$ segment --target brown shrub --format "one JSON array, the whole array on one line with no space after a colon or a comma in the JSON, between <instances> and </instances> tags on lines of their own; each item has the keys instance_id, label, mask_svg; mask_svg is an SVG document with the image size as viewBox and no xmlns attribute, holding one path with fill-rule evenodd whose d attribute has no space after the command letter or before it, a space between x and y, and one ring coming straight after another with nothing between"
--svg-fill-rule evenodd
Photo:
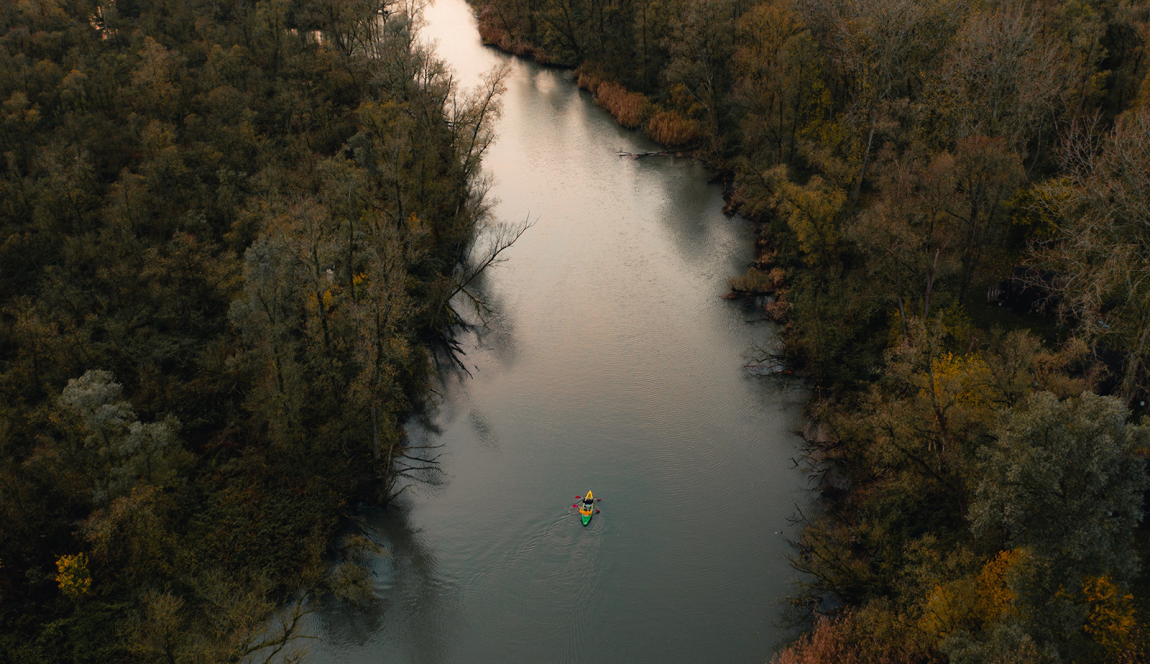
<instances>
[{"instance_id":1,"label":"brown shrub","mask_svg":"<svg viewBox=\"0 0 1150 664\"><path fill-rule=\"evenodd\" d=\"M771 281L768 274L759 270L752 266L743 276L729 278L728 284L733 291L745 293L765 293L772 292Z\"/></svg>"},{"instance_id":2,"label":"brown shrub","mask_svg":"<svg viewBox=\"0 0 1150 664\"><path fill-rule=\"evenodd\" d=\"M486 23L479 23L478 29L481 40L484 44L494 45L498 45L503 38L506 37L506 33L501 27Z\"/></svg>"},{"instance_id":3,"label":"brown shrub","mask_svg":"<svg viewBox=\"0 0 1150 664\"><path fill-rule=\"evenodd\" d=\"M866 615L868 610L864 609L860 612L848 613L838 618L825 618L818 621L813 631L802 636L772 658L771 664L938 664L944 660L935 652L923 649L896 624L890 621L894 618L890 614Z\"/></svg>"},{"instance_id":4,"label":"brown shrub","mask_svg":"<svg viewBox=\"0 0 1150 664\"><path fill-rule=\"evenodd\" d=\"M640 93L627 91L623 86L613 82L602 82L597 85L596 99L597 103L606 110L623 126L629 129L638 128L642 123L647 110L648 104L646 96Z\"/></svg>"},{"instance_id":5,"label":"brown shrub","mask_svg":"<svg viewBox=\"0 0 1150 664\"><path fill-rule=\"evenodd\" d=\"M478 21L478 30L483 43L515 55L534 59L539 62L544 63L549 62L549 58L541 49L512 36L498 20L490 6L485 6L481 12Z\"/></svg>"},{"instance_id":6,"label":"brown shrub","mask_svg":"<svg viewBox=\"0 0 1150 664\"><path fill-rule=\"evenodd\" d=\"M821 619L817 624L812 633L805 634L773 658L771 664L862 664L858 647L852 643L854 634L845 620Z\"/></svg>"},{"instance_id":7,"label":"brown shrub","mask_svg":"<svg viewBox=\"0 0 1150 664\"><path fill-rule=\"evenodd\" d=\"M478 20L478 29L482 43L498 46L508 36L503 27L497 23L493 9L489 6L485 6L480 13Z\"/></svg>"},{"instance_id":8,"label":"brown shrub","mask_svg":"<svg viewBox=\"0 0 1150 664\"><path fill-rule=\"evenodd\" d=\"M646 132L652 139L661 144L671 147L683 147L697 140L702 134L697 123L673 111L663 110L658 110L651 117L646 126Z\"/></svg>"},{"instance_id":9,"label":"brown shrub","mask_svg":"<svg viewBox=\"0 0 1150 664\"><path fill-rule=\"evenodd\" d=\"M577 86L590 92L594 95L597 93L599 85L605 80L600 72L593 68L586 65L582 65L576 70L577 82Z\"/></svg>"},{"instance_id":10,"label":"brown shrub","mask_svg":"<svg viewBox=\"0 0 1150 664\"><path fill-rule=\"evenodd\" d=\"M790 303L784 300L777 300L777 301L766 303L764 309L768 317L771 320L777 323L784 323L788 321L790 317L791 309Z\"/></svg>"}]
</instances>

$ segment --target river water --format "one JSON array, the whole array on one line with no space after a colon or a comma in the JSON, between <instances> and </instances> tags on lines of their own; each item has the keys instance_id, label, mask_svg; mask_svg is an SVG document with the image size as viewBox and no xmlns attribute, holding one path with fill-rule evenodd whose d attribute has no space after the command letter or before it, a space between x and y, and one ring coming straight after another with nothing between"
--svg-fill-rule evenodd
<instances>
[{"instance_id":1,"label":"river water","mask_svg":"<svg viewBox=\"0 0 1150 664\"><path fill-rule=\"evenodd\" d=\"M496 309L486 331L464 339L471 376L449 382L436 421L439 433L416 431L415 436L443 446L444 482L410 490L400 505L370 517L386 552L375 561L377 600L366 607L329 608L312 617L309 662L768 662L782 635L776 624L794 574L786 562L788 519L805 500L804 478L794 465L803 392L743 373L748 350L773 338L773 327L743 305L721 299L728 277L744 272L752 251L749 223L722 215L721 191L692 160L659 157L631 160L615 152L658 149L641 136L620 128L573 84L571 72L545 68L483 48L465 0L439 0L427 10L425 34L466 87L500 62L512 67L496 142L485 159L498 219L538 219L482 286ZM584 528L571 504L589 488L604 499L590 525Z\"/></svg>"}]
</instances>

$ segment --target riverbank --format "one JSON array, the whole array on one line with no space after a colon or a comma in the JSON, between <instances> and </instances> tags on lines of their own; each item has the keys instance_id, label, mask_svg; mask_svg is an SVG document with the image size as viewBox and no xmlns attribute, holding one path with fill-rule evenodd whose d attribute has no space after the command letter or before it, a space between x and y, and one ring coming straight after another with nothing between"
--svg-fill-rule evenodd
<instances>
[{"instance_id":1,"label":"riverbank","mask_svg":"<svg viewBox=\"0 0 1150 664\"><path fill-rule=\"evenodd\" d=\"M624 156L641 157L659 155L691 156L703 162L724 188L725 213L729 215L741 214L756 225L754 244L756 257L745 274L731 279L729 298L767 298L762 310L770 319L783 325L782 336L787 337L790 306L786 299L785 269L773 265L778 252L769 235L769 222L736 185L734 166L723 156L709 152L702 144L704 132L698 121L688 118L681 110L687 104L683 100L667 105L659 104L643 93L630 90L606 73L603 65L584 61L575 63L558 61L541 48L511 35L505 19L501 19L492 4L472 3L477 6L479 33L483 43L515 56L529 59L544 65L556 65L573 69L577 86L590 93L596 104L602 108L624 128L638 131L667 150Z\"/></svg>"},{"instance_id":2,"label":"riverbank","mask_svg":"<svg viewBox=\"0 0 1150 664\"><path fill-rule=\"evenodd\" d=\"M816 615L827 596L844 609L779 655L780 661L969 661L1009 655L1027 661L1093 661L1136 656L1145 648L1146 592L1129 565L1145 548L1133 540L1146 478L1141 455L1145 351L1136 341L1146 322L1120 313L1144 296L1104 281L1103 274L1144 275L1147 264L1113 236L1092 235L1089 218L1114 218L1122 204L1090 197L1098 188L1138 191L1140 178L1070 160L1097 148L1101 160L1144 159L1145 41L1110 38L1127 29L1143 34L1146 13L1092 14L1113 60L1073 60L1079 46L1062 2L1052 13L1011 12L995 4L956 12L943 3L833 6L822 2L678 3L565 15L549 2L529 10L502 0L478 2L486 38L578 69L584 85L622 125L648 130L663 108L675 113L709 160L731 174L733 208L762 228L754 266L730 283L736 292L774 294L772 316L785 323L785 359L817 386L811 413L824 433L812 445L812 464L823 476L828 515L807 524L792 560L808 581L794 601ZM1055 293L1069 310L1092 312L1069 335L1029 310L1007 315L981 296L1022 262L1076 277L1078 286L1019 282L1041 299ZM1053 462L1040 471L1080 487L1083 510L1121 495L1120 511L1072 513L1032 497L1047 495L1040 483L1029 497L1012 494L995 469L1015 461L1026 474L1039 469L1010 458L1009 446L1038 450ZM1022 433L1060 418L1107 470L1087 483L1068 451ZM1010 515L1015 509L1036 518L1048 511L1084 532L1027 531ZM1085 112L1115 125L1110 139L1093 147L1075 130ZM1116 429L1108 434L1071 426L1094 408L1112 409ZM989 89L970 77L989 67L1013 67L1009 87ZM1075 554L1071 538L1113 532L1115 542ZM1128 344L1127 362L1103 364L1111 344ZM1089 236L1092 266L1073 262ZM1089 299L1089 287L1112 293L1110 305ZM1110 76L1089 92L1071 81ZM1121 441L1117 449L1092 446L1099 436ZM1007 35L1021 35L1023 51L1006 47ZM991 101L1010 109L1008 117L989 113ZM1042 67L1022 53L1044 53Z\"/></svg>"},{"instance_id":3,"label":"riverbank","mask_svg":"<svg viewBox=\"0 0 1150 664\"><path fill-rule=\"evenodd\" d=\"M569 71L516 60L481 45L469 8L458 0L438 0L428 11L425 32L465 89L494 67L509 67L503 111L484 162L495 219L538 220L479 286L493 306L488 325L460 338L471 377L443 385L441 407L427 431L411 430L414 441L442 446L443 482L410 489L394 508L368 517L388 554L372 560L378 598L363 612L335 607L314 616L310 657L315 664L381 661L704 661L761 662L787 633L775 623L793 573L786 562L787 538L799 535L787 522L796 502L806 507L805 478L793 465L805 393L746 376L746 350L770 332L757 313L722 298L727 276L750 261L750 224L723 216L721 189L696 160L656 157L628 160L617 153L658 151L658 145L621 128L572 83ZM585 528L569 505L589 489L602 498L601 513Z\"/></svg>"}]
</instances>

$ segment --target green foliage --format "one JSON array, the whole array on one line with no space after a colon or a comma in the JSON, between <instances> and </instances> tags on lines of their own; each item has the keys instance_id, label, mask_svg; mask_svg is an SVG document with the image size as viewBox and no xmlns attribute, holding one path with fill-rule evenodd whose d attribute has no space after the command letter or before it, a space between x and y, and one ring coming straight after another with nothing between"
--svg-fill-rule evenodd
<instances>
[{"instance_id":1,"label":"green foliage","mask_svg":"<svg viewBox=\"0 0 1150 664\"><path fill-rule=\"evenodd\" d=\"M881 356L882 345L867 337L881 313L862 289L865 285L854 279L838 277L832 270L825 274L813 273L800 274L793 282L787 297L792 306L793 336L787 350L797 362L801 362L811 376L821 384L850 385L870 378Z\"/></svg>"},{"instance_id":2,"label":"green foliage","mask_svg":"<svg viewBox=\"0 0 1150 664\"><path fill-rule=\"evenodd\" d=\"M1002 532L1010 546L1027 548L1035 560L1050 561L1054 573L1043 580L1054 587L1079 588L1086 576L1110 576L1125 586L1138 570L1138 560L1132 546L1132 530L1142 517L1142 491L1149 487L1142 459L1130 454L1150 442L1150 431L1127 423L1129 413L1118 400L1087 393L1061 402L1047 392L1030 397L1007 417L997 433L997 443L985 449L980 461L979 480L970 512L975 533Z\"/></svg>"},{"instance_id":3,"label":"green foliage","mask_svg":"<svg viewBox=\"0 0 1150 664\"><path fill-rule=\"evenodd\" d=\"M301 593L367 586L350 567L329 578L328 548L351 499L385 500L401 489L402 478L426 467L406 447L402 421L425 402L433 355L460 320L450 301L492 257L471 249L487 214L477 170L490 137L504 75L496 71L479 91L459 92L433 56L415 44L415 19L398 3L365 1L153 2L4 2L0 8L0 468L0 657L6 661L236 661L250 654L262 658L289 641L301 616ZM267 617L283 604L294 606L279 627Z\"/></svg>"},{"instance_id":4,"label":"green foliage","mask_svg":"<svg viewBox=\"0 0 1150 664\"><path fill-rule=\"evenodd\" d=\"M1097 615L1108 635L1132 620L1129 607L1111 598L1132 579L1116 571L1134 560L1129 538L1136 523L1146 474L1132 451L1144 432L1124 422L1127 414L1119 403L1090 394L1092 364L1080 340L1052 353L1025 332L995 333L980 343L960 317L952 313L929 326L914 324L907 339L896 333L879 376L866 392L845 394L837 406L825 405L819 415L829 441L819 445L820 467L835 479L828 492L834 516L810 524L801 537L794 565L808 574L804 594L832 592L855 605L869 606L882 601L915 648L933 649L972 661L990 661L1024 651L1039 658L1063 653L1089 657L1111 648L1086 628L1088 615ZM1019 443L1007 423L1027 417L1036 402L1078 415L1049 425L1031 444L1042 445L1056 433L1073 442L1040 454ZM1037 531L1035 523L1065 528L1081 527L1098 534L1090 543L1110 558L1070 573L1076 563L1066 556L1056 559L1042 546L1058 548L1056 533ZM1038 500L1033 512L1013 513L1021 538L1014 539L1002 524L971 533L969 515L1006 513ZM1041 502L1042 495L1059 502L1059 486L1084 490L1089 495L1067 496L1082 513L1065 514L1066 503ZM1060 465L1063 475L1030 483L1020 481L1042 468L1037 459ZM1097 471L1104 477L1092 493L1078 474ZM1095 447L1085 444L1090 427L1100 427L1107 432L1093 437ZM1097 405L1100 412L1077 412L1079 402ZM1098 592L1103 577L1115 585L1113 591ZM996 502L989 500L992 485L1002 492Z\"/></svg>"},{"instance_id":5,"label":"green foliage","mask_svg":"<svg viewBox=\"0 0 1150 664\"><path fill-rule=\"evenodd\" d=\"M985 639L975 639L965 632L949 637L944 646L951 662L955 664L1052 664L1060 661L1057 652L1049 645L1043 646L1039 644L1019 626L1014 624L997 624Z\"/></svg>"}]
</instances>

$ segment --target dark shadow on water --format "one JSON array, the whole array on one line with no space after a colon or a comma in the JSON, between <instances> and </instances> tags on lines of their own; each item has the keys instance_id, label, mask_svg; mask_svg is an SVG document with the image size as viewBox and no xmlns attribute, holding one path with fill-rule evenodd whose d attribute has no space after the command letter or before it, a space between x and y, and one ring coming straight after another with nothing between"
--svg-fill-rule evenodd
<instances>
[{"instance_id":1,"label":"dark shadow on water","mask_svg":"<svg viewBox=\"0 0 1150 664\"><path fill-rule=\"evenodd\" d=\"M445 629L451 613L446 585L438 576L436 556L425 544L418 529L410 523L410 506L400 503L388 507L364 511L366 531L383 550L371 563L377 591L369 602L356 604L329 599L317 613L318 636L338 651L360 647L382 638L388 641L379 650L400 651L405 661L438 662L447 661L450 629Z\"/></svg>"},{"instance_id":2,"label":"dark shadow on water","mask_svg":"<svg viewBox=\"0 0 1150 664\"><path fill-rule=\"evenodd\" d=\"M699 162L692 159L676 157L658 157L641 160L640 173L645 169L659 169L662 177L653 177L664 189L664 204L659 216L670 230L680 256L692 264L711 265L717 260L732 260L745 255L745 260L751 260L751 241L745 241L745 247L733 247L734 251L716 252L715 236L727 234L727 229L715 228L716 224L732 225L743 224L743 220L728 218L720 213L721 187L708 181L710 174Z\"/></svg>"},{"instance_id":3,"label":"dark shadow on water","mask_svg":"<svg viewBox=\"0 0 1150 664\"><path fill-rule=\"evenodd\" d=\"M492 426L490 421L484 413L477 408L473 407L469 413L468 418L470 429L483 448L490 449L496 449L499 445L499 440Z\"/></svg>"},{"instance_id":4,"label":"dark shadow on water","mask_svg":"<svg viewBox=\"0 0 1150 664\"><path fill-rule=\"evenodd\" d=\"M501 370L505 371L511 368L516 360L516 339L514 322L509 313L503 294L492 287L490 270L501 270L500 265L494 265L489 271L479 275L473 284L473 291L477 293L486 306L486 311L472 311L472 325L469 331L472 338L461 341L473 350L468 352L482 353L497 360ZM512 247L508 252L514 252L516 247Z\"/></svg>"}]
</instances>

